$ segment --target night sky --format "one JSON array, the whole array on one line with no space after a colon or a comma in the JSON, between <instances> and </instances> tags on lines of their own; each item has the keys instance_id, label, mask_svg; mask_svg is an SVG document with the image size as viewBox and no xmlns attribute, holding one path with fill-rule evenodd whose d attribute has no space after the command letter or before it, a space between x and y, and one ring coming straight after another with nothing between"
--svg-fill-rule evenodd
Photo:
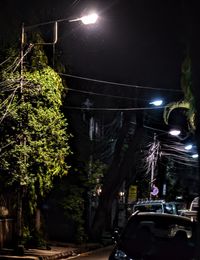
<instances>
[{"instance_id":1,"label":"night sky","mask_svg":"<svg viewBox=\"0 0 200 260\"><path fill-rule=\"evenodd\" d=\"M59 56L62 60L69 68L71 73L79 76L122 83L151 87L160 88L180 89L180 67L186 48L186 42L188 42L196 35L197 27L193 26L196 22L195 11L197 8L194 1L178 0L174 1L142 0L130 0L124 1L120 0L106 1L72 0L66 1L62 0L54 1L40 1L9 0L0 2L0 8L1 12L0 21L1 38L7 38L13 32L19 31L22 21L29 25L35 23L69 17L79 17L89 10L96 10L100 17L97 24L91 26L85 27L79 23L63 23L59 25L59 29L57 49ZM149 92L143 94L148 96Z\"/></svg>"}]
</instances>

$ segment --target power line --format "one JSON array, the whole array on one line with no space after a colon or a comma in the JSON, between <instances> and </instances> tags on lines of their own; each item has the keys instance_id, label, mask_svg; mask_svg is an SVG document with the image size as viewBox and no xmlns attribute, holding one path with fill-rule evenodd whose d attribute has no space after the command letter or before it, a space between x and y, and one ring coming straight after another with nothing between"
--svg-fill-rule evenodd
<instances>
[{"instance_id":1,"label":"power line","mask_svg":"<svg viewBox=\"0 0 200 260\"><path fill-rule=\"evenodd\" d=\"M112 98L116 98L130 100L142 100L149 101L145 99L135 98L126 97L113 95L100 93L92 92L91 91L79 90L71 88L69 88L67 89L71 91L78 92L88 94L100 96L110 97Z\"/></svg>"},{"instance_id":2,"label":"power line","mask_svg":"<svg viewBox=\"0 0 200 260\"><path fill-rule=\"evenodd\" d=\"M111 85L123 86L128 87L140 89L155 90L165 91L176 92L182 92L182 90L171 89L165 88L161 88L149 87L136 85L123 83L119 83L110 81L100 80L92 78L87 77L83 77L75 75L64 73L57 73L60 75L72 78L84 80L89 81Z\"/></svg>"},{"instance_id":3,"label":"power line","mask_svg":"<svg viewBox=\"0 0 200 260\"><path fill-rule=\"evenodd\" d=\"M68 106L64 106L64 108L76 110L92 110L96 111L94 110L103 111L101 110L108 111L133 111L148 110L162 109L165 107L143 107L127 108L103 108L89 107L91 108L85 107L80 107Z\"/></svg>"}]
</instances>

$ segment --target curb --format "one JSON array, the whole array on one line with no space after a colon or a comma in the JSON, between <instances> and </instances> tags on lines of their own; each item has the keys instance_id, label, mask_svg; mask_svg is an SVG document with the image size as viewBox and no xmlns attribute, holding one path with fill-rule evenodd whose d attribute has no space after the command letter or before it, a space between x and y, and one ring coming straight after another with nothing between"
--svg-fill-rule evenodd
<instances>
[{"instance_id":1,"label":"curb","mask_svg":"<svg viewBox=\"0 0 200 260\"><path fill-rule=\"evenodd\" d=\"M80 251L82 250L77 249L75 250L69 251L65 251L61 253L56 254L51 256L39 256L38 259L41 260L54 260L59 259L63 257L69 257L74 255L74 256L82 252Z\"/></svg>"},{"instance_id":2,"label":"curb","mask_svg":"<svg viewBox=\"0 0 200 260\"><path fill-rule=\"evenodd\" d=\"M4 255L0 255L0 260L7 260L11 259L20 260L55 260L63 258L67 258L73 256L77 256L78 254L91 253L95 251L101 250L106 247L104 246L103 246L97 245L99 246L83 247L77 248L70 250L68 250L53 254L54 255L48 255L44 256L40 255L26 255L22 256Z\"/></svg>"},{"instance_id":3,"label":"curb","mask_svg":"<svg viewBox=\"0 0 200 260\"><path fill-rule=\"evenodd\" d=\"M14 256L4 256L0 255L0 260L7 260L5 259L9 260L13 259L18 260L23 260L21 259L28 260L39 260L39 257L35 256L26 256L22 257Z\"/></svg>"}]
</instances>

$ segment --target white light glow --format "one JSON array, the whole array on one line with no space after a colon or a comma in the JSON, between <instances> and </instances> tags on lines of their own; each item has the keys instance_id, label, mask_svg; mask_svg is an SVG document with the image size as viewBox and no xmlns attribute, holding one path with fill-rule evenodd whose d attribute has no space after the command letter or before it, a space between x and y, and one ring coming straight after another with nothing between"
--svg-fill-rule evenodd
<instances>
[{"instance_id":1,"label":"white light glow","mask_svg":"<svg viewBox=\"0 0 200 260\"><path fill-rule=\"evenodd\" d=\"M97 19L98 19L98 15L95 13L85 16L84 15L81 19L82 23L86 25L88 24L92 24L96 23Z\"/></svg>"},{"instance_id":2,"label":"white light glow","mask_svg":"<svg viewBox=\"0 0 200 260\"><path fill-rule=\"evenodd\" d=\"M193 146L192 144L189 144L185 146L186 151L187 150L191 150Z\"/></svg>"},{"instance_id":3,"label":"white light glow","mask_svg":"<svg viewBox=\"0 0 200 260\"><path fill-rule=\"evenodd\" d=\"M194 154L193 153L192 158L198 158L198 154Z\"/></svg>"},{"instance_id":4,"label":"white light glow","mask_svg":"<svg viewBox=\"0 0 200 260\"><path fill-rule=\"evenodd\" d=\"M176 129L173 129L172 131L171 129L169 133L171 134L169 135L176 136L180 135L181 131Z\"/></svg>"},{"instance_id":5,"label":"white light glow","mask_svg":"<svg viewBox=\"0 0 200 260\"><path fill-rule=\"evenodd\" d=\"M163 104L163 101L161 100L155 100L149 103L155 106L159 106Z\"/></svg>"}]
</instances>

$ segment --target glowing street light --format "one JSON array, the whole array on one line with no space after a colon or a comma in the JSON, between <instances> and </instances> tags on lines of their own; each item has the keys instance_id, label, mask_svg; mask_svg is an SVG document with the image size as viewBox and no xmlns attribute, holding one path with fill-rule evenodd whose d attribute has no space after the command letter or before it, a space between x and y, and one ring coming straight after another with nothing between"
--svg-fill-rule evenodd
<instances>
[{"instance_id":1,"label":"glowing street light","mask_svg":"<svg viewBox=\"0 0 200 260\"><path fill-rule=\"evenodd\" d=\"M98 18L98 15L96 13L92 13L90 14L89 14L85 16L79 18L68 20L70 22L81 21L82 23L86 25L91 24L97 23L96 22Z\"/></svg>"},{"instance_id":2,"label":"glowing street light","mask_svg":"<svg viewBox=\"0 0 200 260\"><path fill-rule=\"evenodd\" d=\"M98 15L96 13L92 13L94 14L91 14L87 16L83 16L81 19L82 23L86 25L88 24L92 24L96 23L97 19L98 19Z\"/></svg>"},{"instance_id":3,"label":"glowing street light","mask_svg":"<svg viewBox=\"0 0 200 260\"><path fill-rule=\"evenodd\" d=\"M65 22L75 22L80 21L84 24L87 25L96 23L96 22L98 18L99 17L97 13L91 13L89 14L78 18L72 19L67 18L54 20L53 21L49 21L32 25L28 26L24 26L24 24L22 24L21 39L21 44L23 48L24 41L24 37L25 31L41 26L52 24L54 24L54 38L52 42L48 43L38 43L36 44L51 45L55 45L56 42L57 44L58 34L58 23Z\"/></svg>"},{"instance_id":4,"label":"glowing street light","mask_svg":"<svg viewBox=\"0 0 200 260\"><path fill-rule=\"evenodd\" d=\"M157 99L153 101L148 104L151 104L155 106L161 106L163 104L163 100L159 99Z\"/></svg>"},{"instance_id":5,"label":"glowing street light","mask_svg":"<svg viewBox=\"0 0 200 260\"><path fill-rule=\"evenodd\" d=\"M181 132L181 131L177 129L173 129L169 131L169 134L173 136L179 136Z\"/></svg>"},{"instance_id":6,"label":"glowing street light","mask_svg":"<svg viewBox=\"0 0 200 260\"><path fill-rule=\"evenodd\" d=\"M198 158L198 154L196 154L198 153L194 154L193 153L192 158L196 159L194 158Z\"/></svg>"},{"instance_id":7,"label":"glowing street light","mask_svg":"<svg viewBox=\"0 0 200 260\"><path fill-rule=\"evenodd\" d=\"M96 22L98 18L99 17L97 13L91 13L89 14L78 18L72 19L67 18L54 20L36 24L28 26L24 26L24 22L22 25L21 32L21 49L20 53L21 61L21 76L23 73L23 67L24 51L25 35L25 31L28 31L34 28L40 27L41 26L53 24L53 38L52 42L48 42L36 43L34 44L45 45L52 45L53 47L53 68L54 66L54 62L55 44L57 43L58 37L58 23L65 22L70 22L68 23L80 21L84 24L87 25L96 23Z\"/></svg>"},{"instance_id":8,"label":"glowing street light","mask_svg":"<svg viewBox=\"0 0 200 260\"><path fill-rule=\"evenodd\" d=\"M189 144L184 147L186 151L187 150L191 150L193 146L192 144Z\"/></svg>"}]
</instances>

